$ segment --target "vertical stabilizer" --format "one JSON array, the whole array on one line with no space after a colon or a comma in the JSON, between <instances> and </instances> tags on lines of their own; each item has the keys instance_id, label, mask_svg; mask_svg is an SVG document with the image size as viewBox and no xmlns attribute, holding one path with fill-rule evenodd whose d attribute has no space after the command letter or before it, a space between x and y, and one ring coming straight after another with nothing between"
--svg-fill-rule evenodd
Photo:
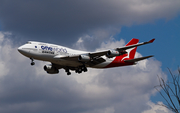
<instances>
[{"instance_id":1,"label":"vertical stabilizer","mask_svg":"<svg viewBox=\"0 0 180 113\"><path fill-rule=\"evenodd\" d=\"M135 47L133 48L125 51L129 52L128 53L127 52L128 56L123 58L124 59L125 58L134 59L137 48L138 47ZM127 43L126 46L128 46L136 44L139 42L139 39L136 39L134 38L130 40L131 41Z\"/></svg>"}]
</instances>

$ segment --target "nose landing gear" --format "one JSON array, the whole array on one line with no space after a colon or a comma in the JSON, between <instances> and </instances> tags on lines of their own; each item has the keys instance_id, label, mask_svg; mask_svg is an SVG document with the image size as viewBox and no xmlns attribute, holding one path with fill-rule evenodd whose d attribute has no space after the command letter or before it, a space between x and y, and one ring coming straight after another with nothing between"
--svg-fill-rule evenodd
<instances>
[{"instance_id":1,"label":"nose landing gear","mask_svg":"<svg viewBox=\"0 0 180 113\"><path fill-rule=\"evenodd\" d=\"M32 58L30 58L31 62L32 67L34 65L35 65L34 59Z\"/></svg>"}]
</instances>

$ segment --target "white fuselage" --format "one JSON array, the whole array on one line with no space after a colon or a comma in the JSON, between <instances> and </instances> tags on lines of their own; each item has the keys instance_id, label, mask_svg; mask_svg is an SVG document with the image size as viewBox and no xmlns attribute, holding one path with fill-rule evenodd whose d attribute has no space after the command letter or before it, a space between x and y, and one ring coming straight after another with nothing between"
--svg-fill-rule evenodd
<instances>
[{"instance_id":1,"label":"white fuselage","mask_svg":"<svg viewBox=\"0 0 180 113\"><path fill-rule=\"evenodd\" d=\"M76 56L82 54L87 54L90 52L75 50L65 47L53 44L39 42L29 41L29 42L23 45L18 48L18 51L25 56L31 58L44 61L49 61L49 62L63 66L67 66L76 67L82 65L82 63L78 61L78 58L76 61L70 60L66 60L58 58L56 58L57 56L61 57L68 56ZM104 62L100 64L92 66L94 68L102 68L106 66L111 63L114 59L115 58L107 58L106 56L102 56L105 60L106 58L106 62ZM92 67L87 65L86 65L88 67Z\"/></svg>"}]
</instances>

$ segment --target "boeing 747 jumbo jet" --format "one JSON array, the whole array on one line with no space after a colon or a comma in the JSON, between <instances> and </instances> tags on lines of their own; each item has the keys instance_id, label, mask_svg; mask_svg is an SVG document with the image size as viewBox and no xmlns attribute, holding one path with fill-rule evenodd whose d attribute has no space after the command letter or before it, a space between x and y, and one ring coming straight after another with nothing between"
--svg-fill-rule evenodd
<instances>
[{"instance_id":1,"label":"boeing 747 jumbo jet","mask_svg":"<svg viewBox=\"0 0 180 113\"><path fill-rule=\"evenodd\" d=\"M151 43L156 39L153 39L147 42L138 43L140 39L137 39L133 38L126 46L102 51L94 52L90 52L75 50L65 47L53 44L38 42L33 41L29 41L25 44L19 47L18 51L25 56L30 58L32 62L31 61L31 65L35 65L34 59L39 60L51 62L51 64L48 64L44 66L44 70L48 73L50 74L54 74L59 73L59 69L64 68L68 76L69 75L71 74L70 70L74 70L77 73L87 72L87 67L96 68L110 68L114 67L123 66L133 65L137 62L154 56L149 56L137 58L134 58L136 51L137 47L143 45Z\"/></svg>"}]
</instances>

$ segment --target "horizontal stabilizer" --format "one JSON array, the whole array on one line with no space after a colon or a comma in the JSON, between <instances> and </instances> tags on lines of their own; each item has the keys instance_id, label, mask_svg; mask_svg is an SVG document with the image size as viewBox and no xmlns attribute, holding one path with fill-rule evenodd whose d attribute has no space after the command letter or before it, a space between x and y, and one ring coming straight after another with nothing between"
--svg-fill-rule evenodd
<instances>
[{"instance_id":1,"label":"horizontal stabilizer","mask_svg":"<svg viewBox=\"0 0 180 113\"><path fill-rule=\"evenodd\" d=\"M150 56L143 57L132 59L128 60L124 60L124 62L136 62L149 58L154 56L152 55Z\"/></svg>"}]
</instances>

